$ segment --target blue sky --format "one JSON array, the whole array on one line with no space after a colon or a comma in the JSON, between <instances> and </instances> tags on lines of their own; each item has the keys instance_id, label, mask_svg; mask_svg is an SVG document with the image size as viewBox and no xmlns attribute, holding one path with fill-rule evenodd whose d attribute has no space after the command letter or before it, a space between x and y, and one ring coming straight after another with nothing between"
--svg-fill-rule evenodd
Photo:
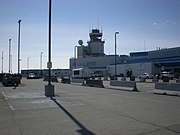
<instances>
[{"instance_id":1,"label":"blue sky","mask_svg":"<svg viewBox=\"0 0 180 135\"><path fill-rule=\"evenodd\" d=\"M69 58L74 57L74 47L77 43L79 39L83 40L85 46L88 39L89 28L99 28L103 30L103 39L105 39L105 54L114 54L114 32L118 30L120 34L117 37L117 42L118 46L117 51L119 55L126 54L135 51L154 50L158 47L165 48L177 47L180 46L180 0L52 0L53 4L52 9L52 56L53 68L69 68ZM21 69L27 69L27 58L30 57L29 69L38 69L40 66L40 52L43 51L43 68L46 68L48 44L48 0L0 0L0 52L4 51L4 71L8 72L8 40L12 38L12 56L13 72L17 73L17 48L18 20L21 19Z\"/></svg>"}]
</instances>

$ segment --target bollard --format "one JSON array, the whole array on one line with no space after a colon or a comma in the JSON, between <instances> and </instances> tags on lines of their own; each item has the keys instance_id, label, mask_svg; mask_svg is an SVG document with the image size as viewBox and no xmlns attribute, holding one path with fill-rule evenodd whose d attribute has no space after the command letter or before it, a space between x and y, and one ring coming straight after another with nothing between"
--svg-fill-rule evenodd
<instances>
[{"instance_id":1,"label":"bollard","mask_svg":"<svg viewBox=\"0 0 180 135\"><path fill-rule=\"evenodd\" d=\"M134 81L120 81L112 80L110 83L110 88L115 89L125 90L132 91L138 91L137 87L136 86L136 82Z\"/></svg>"},{"instance_id":2,"label":"bollard","mask_svg":"<svg viewBox=\"0 0 180 135\"><path fill-rule=\"evenodd\" d=\"M99 87L104 88L103 81L101 80L92 80L88 79L87 81L86 79L86 84L85 85L92 87Z\"/></svg>"},{"instance_id":3,"label":"bollard","mask_svg":"<svg viewBox=\"0 0 180 135\"><path fill-rule=\"evenodd\" d=\"M104 77L104 80L107 81L108 79L108 77Z\"/></svg>"},{"instance_id":4,"label":"bollard","mask_svg":"<svg viewBox=\"0 0 180 135\"><path fill-rule=\"evenodd\" d=\"M152 82L155 82L153 83L160 81L156 78L154 78L153 77Z\"/></svg>"},{"instance_id":5,"label":"bollard","mask_svg":"<svg viewBox=\"0 0 180 135\"><path fill-rule=\"evenodd\" d=\"M175 83L161 82L163 83L157 82L159 83L155 83L154 93L157 94L165 94L169 95L180 96L180 83Z\"/></svg>"},{"instance_id":6,"label":"bollard","mask_svg":"<svg viewBox=\"0 0 180 135\"><path fill-rule=\"evenodd\" d=\"M163 82L169 82L169 77L164 77L162 78Z\"/></svg>"},{"instance_id":7,"label":"bollard","mask_svg":"<svg viewBox=\"0 0 180 135\"><path fill-rule=\"evenodd\" d=\"M130 79L130 81L135 81L135 76L131 76Z\"/></svg>"},{"instance_id":8,"label":"bollard","mask_svg":"<svg viewBox=\"0 0 180 135\"><path fill-rule=\"evenodd\" d=\"M126 77L122 77L121 80L122 81L126 81Z\"/></svg>"},{"instance_id":9,"label":"bollard","mask_svg":"<svg viewBox=\"0 0 180 135\"><path fill-rule=\"evenodd\" d=\"M70 78L62 78L61 83L70 84Z\"/></svg>"},{"instance_id":10,"label":"bollard","mask_svg":"<svg viewBox=\"0 0 180 135\"><path fill-rule=\"evenodd\" d=\"M146 82L146 79L144 78L140 78L140 82Z\"/></svg>"},{"instance_id":11,"label":"bollard","mask_svg":"<svg viewBox=\"0 0 180 135\"><path fill-rule=\"evenodd\" d=\"M178 79L177 78L176 83L180 83L180 79Z\"/></svg>"},{"instance_id":12,"label":"bollard","mask_svg":"<svg viewBox=\"0 0 180 135\"><path fill-rule=\"evenodd\" d=\"M58 82L58 81L57 77L53 76L51 78L51 82ZM48 76L47 76L45 77L44 77L43 81L48 81Z\"/></svg>"},{"instance_id":13,"label":"bollard","mask_svg":"<svg viewBox=\"0 0 180 135\"><path fill-rule=\"evenodd\" d=\"M72 78L71 80L71 84L80 85L84 85L84 79L78 79Z\"/></svg>"}]
</instances>

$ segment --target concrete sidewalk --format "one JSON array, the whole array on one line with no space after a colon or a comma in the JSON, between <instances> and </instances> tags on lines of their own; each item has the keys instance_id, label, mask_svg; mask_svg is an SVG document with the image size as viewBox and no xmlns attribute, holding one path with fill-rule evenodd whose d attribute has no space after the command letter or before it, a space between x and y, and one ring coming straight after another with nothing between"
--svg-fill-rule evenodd
<instances>
[{"instance_id":1,"label":"concrete sidewalk","mask_svg":"<svg viewBox=\"0 0 180 135\"><path fill-rule=\"evenodd\" d=\"M141 92L133 92L116 90L101 88L97 88L73 85L58 83L54 83L56 93L56 97L51 99L44 96L44 85L48 82L44 82L41 80L22 80L22 85L14 89L11 87L4 87L0 84L0 134L5 135L96 135L162 135L176 135L180 134L180 97L160 95L153 94L154 83L139 83L137 87ZM105 85L109 85L107 81Z\"/></svg>"}]
</instances>

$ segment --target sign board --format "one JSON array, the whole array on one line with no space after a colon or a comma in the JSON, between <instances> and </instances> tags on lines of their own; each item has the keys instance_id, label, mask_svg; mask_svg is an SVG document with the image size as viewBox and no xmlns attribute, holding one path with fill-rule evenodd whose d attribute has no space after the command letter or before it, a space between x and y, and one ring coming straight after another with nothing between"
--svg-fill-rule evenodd
<instances>
[{"instance_id":1,"label":"sign board","mask_svg":"<svg viewBox=\"0 0 180 135\"><path fill-rule=\"evenodd\" d=\"M52 68L52 62L47 62L47 68Z\"/></svg>"}]
</instances>

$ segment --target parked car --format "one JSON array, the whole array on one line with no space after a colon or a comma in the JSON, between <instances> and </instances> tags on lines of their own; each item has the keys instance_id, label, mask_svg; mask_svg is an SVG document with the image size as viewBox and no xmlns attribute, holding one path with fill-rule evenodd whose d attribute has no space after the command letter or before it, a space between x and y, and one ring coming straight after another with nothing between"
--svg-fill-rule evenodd
<instances>
[{"instance_id":1,"label":"parked car","mask_svg":"<svg viewBox=\"0 0 180 135\"><path fill-rule=\"evenodd\" d=\"M30 73L27 78L28 79L39 79L40 77L41 76L37 76L33 73Z\"/></svg>"},{"instance_id":2,"label":"parked car","mask_svg":"<svg viewBox=\"0 0 180 135\"><path fill-rule=\"evenodd\" d=\"M0 73L0 81L1 83L3 78L5 74L6 73Z\"/></svg>"},{"instance_id":3,"label":"parked car","mask_svg":"<svg viewBox=\"0 0 180 135\"><path fill-rule=\"evenodd\" d=\"M2 84L5 86L18 86L20 84L21 80L21 79L18 75L14 74L5 74L2 79Z\"/></svg>"},{"instance_id":4,"label":"parked car","mask_svg":"<svg viewBox=\"0 0 180 135\"><path fill-rule=\"evenodd\" d=\"M153 74L145 73L138 76L138 78L141 78L150 79L154 78L154 75Z\"/></svg>"},{"instance_id":5,"label":"parked car","mask_svg":"<svg viewBox=\"0 0 180 135\"><path fill-rule=\"evenodd\" d=\"M163 79L164 77L168 77L169 79L173 79L175 77L173 73L172 72L164 71L162 72L161 73L160 78Z\"/></svg>"}]
</instances>

